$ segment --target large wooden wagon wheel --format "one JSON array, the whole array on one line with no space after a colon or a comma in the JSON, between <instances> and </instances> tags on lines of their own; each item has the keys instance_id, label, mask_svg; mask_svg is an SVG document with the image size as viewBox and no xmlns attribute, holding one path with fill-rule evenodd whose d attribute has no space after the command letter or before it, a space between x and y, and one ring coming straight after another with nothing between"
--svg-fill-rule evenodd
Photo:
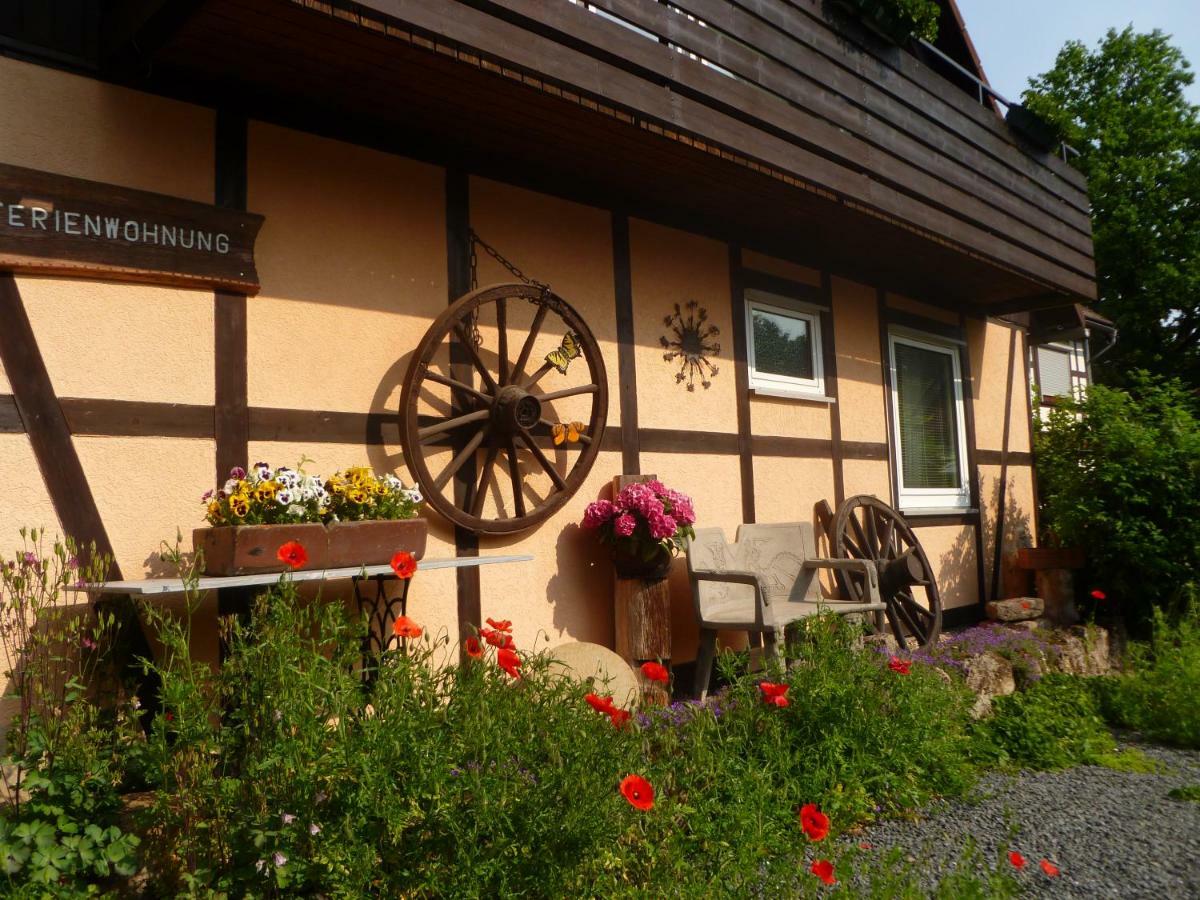
<instances>
[{"instance_id":1,"label":"large wooden wagon wheel","mask_svg":"<svg viewBox=\"0 0 1200 900\"><path fill-rule=\"evenodd\" d=\"M858 495L849 498L841 505L834 520L830 544L834 557L873 560L878 570L880 595L886 606L885 615L891 631L900 647L927 649L936 643L941 629L942 606L933 570L911 527L895 509L871 495ZM865 589L864 576L842 571L839 581L851 600L863 602Z\"/></svg>"},{"instance_id":2,"label":"large wooden wagon wheel","mask_svg":"<svg viewBox=\"0 0 1200 900\"><path fill-rule=\"evenodd\" d=\"M581 486L599 451L607 415L607 380L599 347L589 328L572 307L543 285L512 283L481 288L463 296L438 316L416 349L404 380L400 402L405 459L431 507L451 521L479 534L515 533L538 524L559 509Z\"/></svg>"}]
</instances>

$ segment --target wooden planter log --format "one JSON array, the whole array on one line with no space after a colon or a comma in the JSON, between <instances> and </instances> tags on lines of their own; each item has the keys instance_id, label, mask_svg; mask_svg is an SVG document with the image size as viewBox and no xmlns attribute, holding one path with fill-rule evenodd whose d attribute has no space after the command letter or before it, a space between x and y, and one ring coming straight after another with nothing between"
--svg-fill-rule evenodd
<instances>
[{"instance_id":1,"label":"wooden planter log","mask_svg":"<svg viewBox=\"0 0 1200 900\"><path fill-rule=\"evenodd\" d=\"M640 671L641 664L648 661L661 662L669 668L671 654L670 597L667 578L648 580L637 578L619 578L615 578L615 622L616 652L635 667L645 705L665 706L670 700L669 685L649 681Z\"/></svg>"}]
</instances>

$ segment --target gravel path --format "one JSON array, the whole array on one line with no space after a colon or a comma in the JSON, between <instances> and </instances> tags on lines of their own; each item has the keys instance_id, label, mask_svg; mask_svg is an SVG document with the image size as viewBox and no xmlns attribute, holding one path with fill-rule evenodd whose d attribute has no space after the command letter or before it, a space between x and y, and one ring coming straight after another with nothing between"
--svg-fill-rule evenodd
<instances>
[{"instance_id":1,"label":"gravel path","mask_svg":"<svg viewBox=\"0 0 1200 900\"><path fill-rule=\"evenodd\" d=\"M981 782L976 801L939 804L929 809L925 818L916 822L887 822L871 827L858 839L881 849L899 847L931 875L956 858L969 837L975 840L985 860L994 864L1004 846L1021 852L1029 862L1018 878L1030 896L1065 898L1200 898L1200 803L1172 800L1166 795L1173 788L1200 784L1200 752L1122 743L1122 750L1133 745L1165 768L1161 774L1126 773L1089 765L1059 772L1025 772L1018 775L990 775ZM1051 880L1037 866L1044 857L1061 867L1061 875Z\"/></svg>"}]
</instances>

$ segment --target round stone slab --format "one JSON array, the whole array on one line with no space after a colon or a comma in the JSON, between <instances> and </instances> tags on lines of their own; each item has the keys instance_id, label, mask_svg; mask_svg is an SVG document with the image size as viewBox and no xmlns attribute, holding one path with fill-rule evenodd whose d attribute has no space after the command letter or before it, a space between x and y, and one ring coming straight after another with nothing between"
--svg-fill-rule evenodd
<instances>
[{"instance_id":1,"label":"round stone slab","mask_svg":"<svg viewBox=\"0 0 1200 900\"><path fill-rule=\"evenodd\" d=\"M552 657L551 670L591 685L595 692L601 694L611 694L615 705L624 709L631 709L638 705L640 688L635 672L629 664L611 649L598 644L583 642L571 642L554 647L549 651Z\"/></svg>"}]
</instances>

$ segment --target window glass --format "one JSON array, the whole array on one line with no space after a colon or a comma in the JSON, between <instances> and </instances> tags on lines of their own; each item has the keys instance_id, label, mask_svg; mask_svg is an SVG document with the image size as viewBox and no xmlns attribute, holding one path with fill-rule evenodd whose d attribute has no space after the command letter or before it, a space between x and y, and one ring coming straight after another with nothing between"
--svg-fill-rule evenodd
<instances>
[{"instance_id":1,"label":"window glass","mask_svg":"<svg viewBox=\"0 0 1200 900\"><path fill-rule=\"evenodd\" d=\"M893 343L895 383L903 488L961 490L962 482L954 360L950 353L897 342Z\"/></svg>"},{"instance_id":2,"label":"window glass","mask_svg":"<svg viewBox=\"0 0 1200 900\"><path fill-rule=\"evenodd\" d=\"M811 381L815 376L811 328L809 317L791 316L755 307L751 307L753 333L755 372Z\"/></svg>"}]
</instances>

